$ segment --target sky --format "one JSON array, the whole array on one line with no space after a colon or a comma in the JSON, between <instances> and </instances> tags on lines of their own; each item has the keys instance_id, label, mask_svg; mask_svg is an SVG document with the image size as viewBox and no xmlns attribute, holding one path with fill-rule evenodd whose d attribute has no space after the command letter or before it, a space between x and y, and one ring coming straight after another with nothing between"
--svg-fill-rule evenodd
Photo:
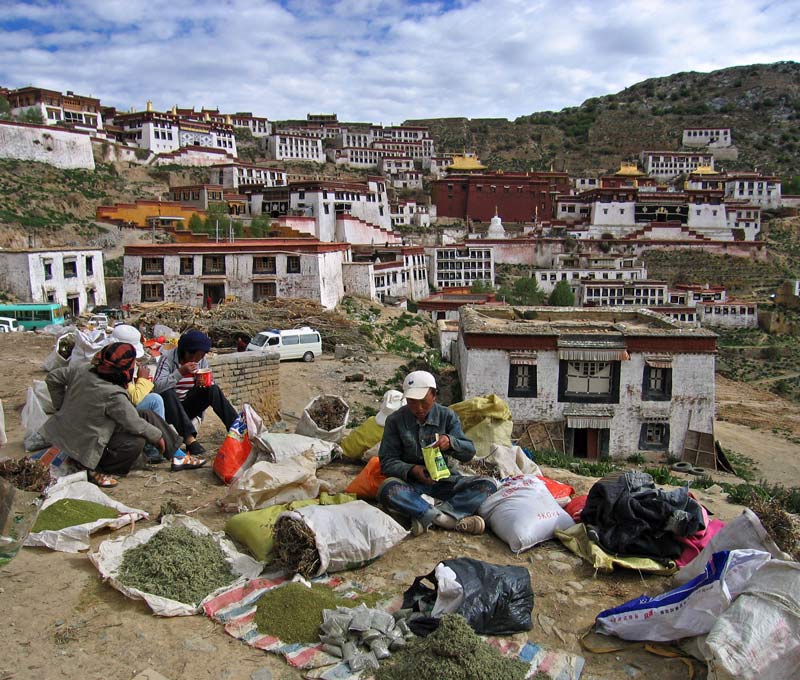
<instances>
[{"instance_id":1,"label":"sky","mask_svg":"<svg viewBox=\"0 0 800 680\"><path fill-rule=\"evenodd\" d=\"M28 85L100 98L103 105L143 111L147 100L159 111L173 107L217 108L226 113L245 111L272 119L305 118L307 113L338 113L339 120L397 124L407 119L457 116L514 118L532 113L578 105L589 97L615 93L642 80L690 70L706 72L731 66L800 59L800 0L723 0L715 2L688 0L69 0L0 0L0 86L15 88Z\"/></svg>"}]
</instances>

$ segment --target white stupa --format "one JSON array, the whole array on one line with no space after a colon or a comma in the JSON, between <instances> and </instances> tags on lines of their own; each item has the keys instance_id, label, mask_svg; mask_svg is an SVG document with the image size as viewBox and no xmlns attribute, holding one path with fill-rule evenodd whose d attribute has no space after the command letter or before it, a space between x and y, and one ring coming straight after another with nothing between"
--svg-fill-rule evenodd
<instances>
[{"instance_id":1,"label":"white stupa","mask_svg":"<svg viewBox=\"0 0 800 680\"><path fill-rule=\"evenodd\" d=\"M497 213L497 207L495 211L495 216L491 219L486 238L493 239L505 239L506 233L501 220Z\"/></svg>"}]
</instances>

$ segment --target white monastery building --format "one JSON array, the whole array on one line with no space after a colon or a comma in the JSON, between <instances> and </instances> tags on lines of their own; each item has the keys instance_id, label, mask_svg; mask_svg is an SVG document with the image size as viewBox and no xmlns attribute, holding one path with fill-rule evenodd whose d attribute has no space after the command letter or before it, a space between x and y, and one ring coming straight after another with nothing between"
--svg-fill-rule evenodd
<instances>
[{"instance_id":1,"label":"white monastery building","mask_svg":"<svg viewBox=\"0 0 800 680\"><path fill-rule=\"evenodd\" d=\"M460 327L456 361L465 399L487 394L497 394L508 402L515 423L547 423L564 429L565 452L581 458L624 458L641 451L652 451L671 456L681 456L687 432L713 433L714 408L716 335L709 330L690 327L648 310L555 308L546 307L503 309L467 306L460 309Z\"/></svg>"}]
</instances>

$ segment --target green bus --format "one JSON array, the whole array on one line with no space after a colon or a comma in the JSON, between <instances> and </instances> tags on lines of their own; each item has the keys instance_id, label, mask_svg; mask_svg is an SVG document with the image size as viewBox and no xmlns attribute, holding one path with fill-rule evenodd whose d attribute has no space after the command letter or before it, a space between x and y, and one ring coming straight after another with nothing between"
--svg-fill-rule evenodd
<instances>
[{"instance_id":1,"label":"green bus","mask_svg":"<svg viewBox=\"0 0 800 680\"><path fill-rule=\"evenodd\" d=\"M53 324L64 325L65 321L63 306L57 303L26 303L12 304L0 304L0 316L14 318L26 331L44 327Z\"/></svg>"}]
</instances>

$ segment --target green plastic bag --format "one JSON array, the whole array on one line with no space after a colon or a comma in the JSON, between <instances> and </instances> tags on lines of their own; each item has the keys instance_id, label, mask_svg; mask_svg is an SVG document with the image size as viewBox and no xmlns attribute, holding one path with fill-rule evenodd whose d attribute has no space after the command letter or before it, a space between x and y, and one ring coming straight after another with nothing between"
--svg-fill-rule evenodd
<instances>
[{"instance_id":1,"label":"green plastic bag","mask_svg":"<svg viewBox=\"0 0 800 680\"><path fill-rule=\"evenodd\" d=\"M439 481L450 477L450 471L444 457L437 445L432 447L423 447L422 452L425 463L428 473L433 481Z\"/></svg>"}]
</instances>

